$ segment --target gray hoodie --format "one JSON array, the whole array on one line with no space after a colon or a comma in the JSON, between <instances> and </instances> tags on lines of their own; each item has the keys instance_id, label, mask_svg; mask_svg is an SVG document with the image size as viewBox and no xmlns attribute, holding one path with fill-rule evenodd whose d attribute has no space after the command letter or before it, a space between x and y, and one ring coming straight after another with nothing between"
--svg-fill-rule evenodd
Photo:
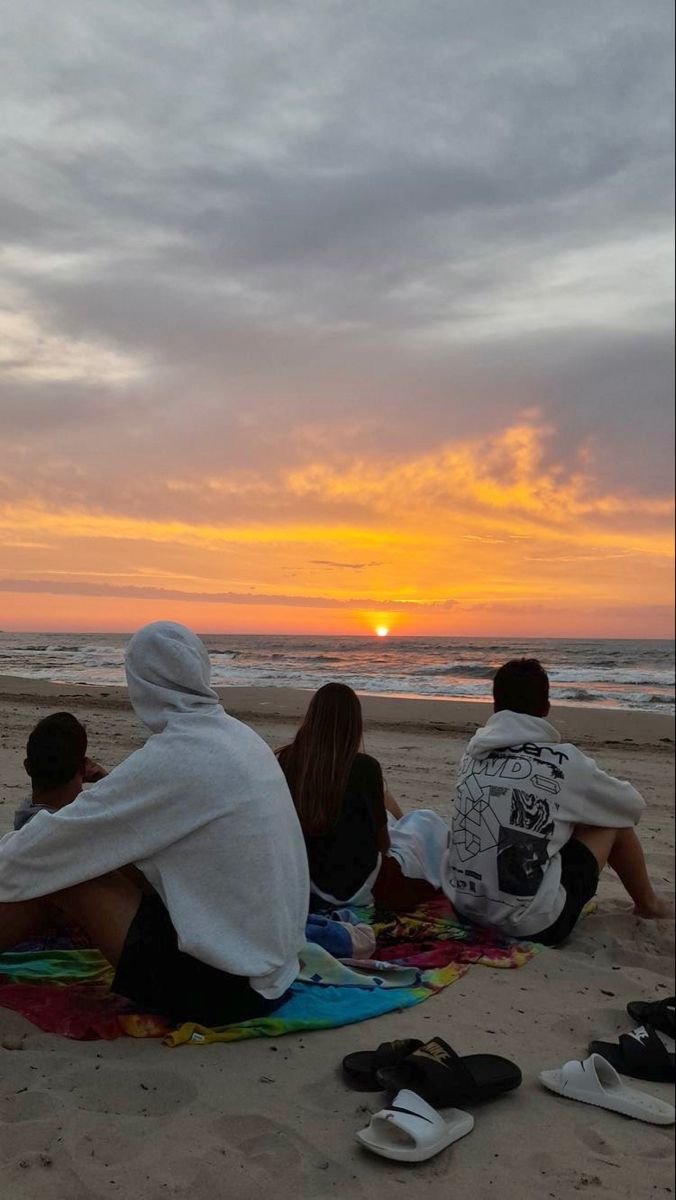
<instances>
[{"instance_id":1,"label":"gray hoodie","mask_svg":"<svg viewBox=\"0 0 676 1200\"><path fill-rule=\"evenodd\" d=\"M635 825L644 809L644 801L632 785L609 776L572 744L562 743L558 731L546 720L508 711L496 712L471 740L460 764L451 842L442 867L442 889L459 913L477 924L494 927L509 935L527 937L545 930L559 917L566 899L561 882L561 849L570 839L577 824L617 828Z\"/></svg>"},{"instance_id":2,"label":"gray hoodie","mask_svg":"<svg viewBox=\"0 0 676 1200\"><path fill-rule=\"evenodd\" d=\"M134 709L151 734L144 746L58 813L38 812L19 830L0 839L0 901L17 901L46 895L130 864L136 865L162 897L177 932L180 948L202 961L250 980L252 987L270 999L281 995L297 975L308 907L309 879L304 840L286 781L272 751L253 730L226 714L210 684L209 656L202 642L183 626L162 622L142 628L129 643L126 664L129 693Z\"/></svg>"},{"instance_id":3,"label":"gray hoodie","mask_svg":"<svg viewBox=\"0 0 676 1200\"><path fill-rule=\"evenodd\" d=\"M32 795L25 797L15 811L14 818L14 829L18 830L22 828L41 811L49 812L54 811L47 806L33 802Z\"/></svg>"}]
</instances>

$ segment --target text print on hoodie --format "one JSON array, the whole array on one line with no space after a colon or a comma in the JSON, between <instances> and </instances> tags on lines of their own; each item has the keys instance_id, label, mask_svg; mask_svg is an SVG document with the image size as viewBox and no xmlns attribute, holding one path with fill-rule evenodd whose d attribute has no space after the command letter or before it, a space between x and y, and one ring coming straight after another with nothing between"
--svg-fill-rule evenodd
<instances>
[{"instance_id":1,"label":"text print on hoodie","mask_svg":"<svg viewBox=\"0 0 676 1200\"><path fill-rule=\"evenodd\" d=\"M142 629L130 641L126 657L127 679L132 706L151 734L145 745L58 813L39 812L25 827L0 839L0 901L17 901L46 895L134 863L162 897L176 929L180 948L205 963L251 980L251 986L267 999L280 996L297 975L308 907L309 877L303 837L286 781L272 751L253 730L225 713L210 685L210 664L205 645L184 626L159 621Z\"/></svg>"},{"instance_id":2,"label":"text print on hoodie","mask_svg":"<svg viewBox=\"0 0 676 1200\"><path fill-rule=\"evenodd\" d=\"M644 809L644 801L632 785L609 776L572 744L562 743L558 731L544 719L504 710L494 714L471 740L460 764L451 842L442 870L444 892L460 913L477 924L499 928L507 934L525 937L545 931L560 915L566 899L561 882L561 849L570 839L577 824L617 828L635 825Z\"/></svg>"}]
</instances>

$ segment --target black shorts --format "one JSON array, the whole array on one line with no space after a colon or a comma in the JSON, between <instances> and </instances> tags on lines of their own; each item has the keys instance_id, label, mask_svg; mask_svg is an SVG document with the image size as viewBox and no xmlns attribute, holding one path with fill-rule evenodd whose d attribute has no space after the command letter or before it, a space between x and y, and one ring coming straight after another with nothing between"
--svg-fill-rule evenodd
<instances>
[{"instance_id":1,"label":"black shorts","mask_svg":"<svg viewBox=\"0 0 676 1200\"><path fill-rule=\"evenodd\" d=\"M230 974L200 961L179 949L177 935L166 907L158 895L144 895L129 928L111 987L113 992L130 1000L144 1011L156 1013L176 1023L192 1022L209 1026L224 1025L266 1015L276 1009L286 997L268 1001L252 988L247 978Z\"/></svg>"},{"instance_id":2,"label":"black shorts","mask_svg":"<svg viewBox=\"0 0 676 1200\"><path fill-rule=\"evenodd\" d=\"M599 878L599 868L596 858L584 843L573 837L561 850L562 871L561 883L566 893L565 903L561 913L555 922L539 934L529 936L529 940L551 946L556 946L568 937L577 923L585 906L596 894Z\"/></svg>"}]
</instances>

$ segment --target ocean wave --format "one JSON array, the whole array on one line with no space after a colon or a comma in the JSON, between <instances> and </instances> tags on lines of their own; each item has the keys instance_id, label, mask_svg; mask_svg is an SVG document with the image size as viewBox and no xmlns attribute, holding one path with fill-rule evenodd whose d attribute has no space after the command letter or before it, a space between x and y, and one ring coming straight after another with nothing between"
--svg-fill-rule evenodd
<instances>
[{"instance_id":1,"label":"ocean wave","mask_svg":"<svg viewBox=\"0 0 676 1200\"><path fill-rule=\"evenodd\" d=\"M672 713L674 698L673 642L566 641L547 639L532 644L518 639L413 638L260 636L211 635L205 639L211 656L214 683L220 686L296 687L312 692L330 679L343 681L360 693L488 701L495 665L521 655L540 657L549 670L554 702ZM67 632L60 635L24 634L0 634L0 663L5 674L82 684L124 684L124 654L128 638L123 635L78 635Z\"/></svg>"},{"instance_id":2,"label":"ocean wave","mask_svg":"<svg viewBox=\"0 0 676 1200\"><path fill-rule=\"evenodd\" d=\"M639 670L629 669L617 669L600 677L598 672L588 667L578 668L555 667L548 671L551 682L569 684L589 682L607 686L619 685L636 686L651 686L674 687L676 683L676 677L673 671L662 671L656 670L643 672Z\"/></svg>"},{"instance_id":3,"label":"ocean wave","mask_svg":"<svg viewBox=\"0 0 676 1200\"><path fill-rule=\"evenodd\" d=\"M563 691L558 698L570 701L576 701L586 703L604 699L602 694L590 692L584 689L572 689L574 690Z\"/></svg>"},{"instance_id":4,"label":"ocean wave","mask_svg":"<svg viewBox=\"0 0 676 1200\"><path fill-rule=\"evenodd\" d=\"M414 677L423 677L448 676L462 678L474 678L492 680L497 668L487 664L471 663L464 664L448 664L437 666L426 666L412 670L409 674Z\"/></svg>"}]
</instances>

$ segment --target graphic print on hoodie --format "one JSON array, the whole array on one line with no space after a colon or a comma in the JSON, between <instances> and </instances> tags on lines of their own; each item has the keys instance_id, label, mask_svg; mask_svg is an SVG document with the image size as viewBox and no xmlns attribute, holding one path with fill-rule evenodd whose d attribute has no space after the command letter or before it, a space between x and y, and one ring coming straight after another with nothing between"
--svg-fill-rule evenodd
<instances>
[{"instance_id":1,"label":"graphic print on hoodie","mask_svg":"<svg viewBox=\"0 0 676 1200\"><path fill-rule=\"evenodd\" d=\"M633 786L610 777L571 744L562 744L556 728L542 718L504 711L494 714L471 741L460 764L450 847L443 866L443 890L459 912L479 924L497 927L512 935L527 936L543 931L559 917L566 898L561 883L560 853L578 823L619 828L635 824L645 805Z\"/></svg>"}]
</instances>

